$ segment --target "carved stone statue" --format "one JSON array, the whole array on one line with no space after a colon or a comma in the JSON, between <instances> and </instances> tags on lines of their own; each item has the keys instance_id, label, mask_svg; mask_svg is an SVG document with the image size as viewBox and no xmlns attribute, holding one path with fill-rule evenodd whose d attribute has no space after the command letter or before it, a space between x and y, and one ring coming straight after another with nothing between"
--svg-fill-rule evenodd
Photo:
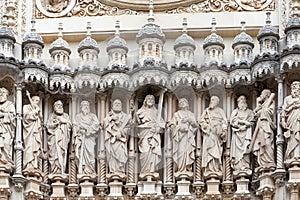
<instances>
[{"instance_id":1,"label":"carved stone statue","mask_svg":"<svg viewBox=\"0 0 300 200\"><path fill-rule=\"evenodd\" d=\"M194 113L188 110L189 106L187 99L181 98L178 105L180 110L174 113L172 120L168 123L171 129L171 135L173 142L173 156L175 164L175 172L179 173L184 172L192 172L192 168L195 158L194 152L196 147L195 140L195 136L198 126Z\"/></svg>"},{"instance_id":2,"label":"carved stone statue","mask_svg":"<svg viewBox=\"0 0 300 200\"><path fill-rule=\"evenodd\" d=\"M26 105L23 106L23 131L24 145L25 147L23 157L23 164L24 172L29 173L39 172L38 163L42 150L42 113L39 106L40 98L39 96L34 96L31 98L29 93L27 90L26 92L30 102L30 104Z\"/></svg>"},{"instance_id":3,"label":"carved stone statue","mask_svg":"<svg viewBox=\"0 0 300 200\"><path fill-rule=\"evenodd\" d=\"M7 99L9 92L7 89L2 87L1 89L0 87L0 166L2 166L9 170L13 167L12 152L12 145L15 133L15 128L16 124L15 119L16 116L14 104L11 101L7 100Z\"/></svg>"},{"instance_id":4,"label":"carved stone statue","mask_svg":"<svg viewBox=\"0 0 300 200\"><path fill-rule=\"evenodd\" d=\"M154 174L158 167L161 160L162 153L161 152L161 138L160 134L161 134L165 124L164 120L160 117L161 113L158 113L158 111L155 107L155 99L153 95L147 95L144 100L143 105L136 113L137 117L137 121L139 130L138 132L140 157L141 172L140 176L142 177L148 174Z\"/></svg>"},{"instance_id":5,"label":"carved stone statue","mask_svg":"<svg viewBox=\"0 0 300 200\"><path fill-rule=\"evenodd\" d=\"M68 146L70 139L70 133L72 126L68 113L64 113L63 103L59 100L54 103L53 108L54 106L54 112L50 114L47 123L48 137L49 155L50 169L50 173L55 174L64 174L66 169Z\"/></svg>"},{"instance_id":6,"label":"carved stone statue","mask_svg":"<svg viewBox=\"0 0 300 200\"><path fill-rule=\"evenodd\" d=\"M231 163L233 170L234 175L241 173L246 173L246 175L251 175L250 160L250 155L248 149L250 145L252 136L252 130L251 126L253 125L252 121L254 120L254 115L253 111L247 108L247 101L245 96L240 96L237 100L239 106L235 109L233 111L230 118L230 122L232 129L231 154L230 152L231 158Z\"/></svg>"},{"instance_id":7,"label":"carved stone statue","mask_svg":"<svg viewBox=\"0 0 300 200\"><path fill-rule=\"evenodd\" d=\"M293 161L297 161L300 162L300 82L298 81L294 81L291 85L291 95L285 97L281 115L281 121L282 127L287 130L284 134L284 135L287 141L287 146L285 158L285 162L290 165Z\"/></svg>"},{"instance_id":8,"label":"carved stone statue","mask_svg":"<svg viewBox=\"0 0 300 200\"><path fill-rule=\"evenodd\" d=\"M123 112L122 111L122 102L118 99L114 100L112 105L112 109L107 115L104 120L105 142L106 155L108 164L109 172L111 174L125 174L125 167L128 157L127 140L128 142L129 125L131 116Z\"/></svg>"},{"instance_id":9,"label":"carved stone statue","mask_svg":"<svg viewBox=\"0 0 300 200\"><path fill-rule=\"evenodd\" d=\"M76 162L78 169L78 174L96 174L95 167L95 161L96 155L95 157L96 135L100 127L99 121L96 115L90 112L90 103L87 101L82 101L80 105L80 112L75 116L74 137L74 146L75 150Z\"/></svg>"},{"instance_id":10,"label":"carved stone statue","mask_svg":"<svg viewBox=\"0 0 300 200\"><path fill-rule=\"evenodd\" d=\"M202 132L203 136L202 155L202 168L204 168L204 176L211 176L209 175L218 176L222 176L222 153L223 149L222 144L226 142L227 128L227 119L223 110L218 106L220 99L216 96L211 96L209 107L205 109L200 119L200 125Z\"/></svg>"},{"instance_id":11,"label":"carved stone statue","mask_svg":"<svg viewBox=\"0 0 300 200\"><path fill-rule=\"evenodd\" d=\"M257 121L255 129L253 135L253 148L251 147L249 148L253 150L254 155L257 157L257 161L259 165L259 169L265 169L269 170L275 167L274 146L274 142L273 140L274 136L273 132L276 126L275 125L273 116L275 108L274 96L275 94L270 92L268 89L264 89L261 94L257 99L257 106L254 111L254 116Z\"/></svg>"}]
</instances>

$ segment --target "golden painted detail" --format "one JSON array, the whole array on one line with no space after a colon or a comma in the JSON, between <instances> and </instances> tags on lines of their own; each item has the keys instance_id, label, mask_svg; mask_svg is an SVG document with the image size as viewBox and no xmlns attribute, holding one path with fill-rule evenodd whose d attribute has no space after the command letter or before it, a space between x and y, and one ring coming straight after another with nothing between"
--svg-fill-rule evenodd
<instances>
[{"instance_id":1,"label":"golden painted detail","mask_svg":"<svg viewBox=\"0 0 300 200\"><path fill-rule=\"evenodd\" d=\"M59 8L53 10L54 4L49 5L49 0L36 0L35 18L75 16L82 16L80 17L89 16L116 15L137 15L148 11L148 1L130 0L64 0L65 4L59 4ZM275 10L275 0L155 0L155 11L162 13L190 13L213 12L247 11L270 10Z\"/></svg>"}]
</instances>

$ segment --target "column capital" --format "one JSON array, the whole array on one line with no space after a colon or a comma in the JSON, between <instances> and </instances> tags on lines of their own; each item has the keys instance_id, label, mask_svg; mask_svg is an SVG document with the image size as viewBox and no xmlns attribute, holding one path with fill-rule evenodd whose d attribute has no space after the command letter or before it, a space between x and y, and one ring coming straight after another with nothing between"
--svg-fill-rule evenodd
<instances>
[{"instance_id":1,"label":"column capital","mask_svg":"<svg viewBox=\"0 0 300 200\"><path fill-rule=\"evenodd\" d=\"M284 79L286 78L285 74L278 74L275 76L275 80L279 83L283 83Z\"/></svg>"},{"instance_id":2,"label":"column capital","mask_svg":"<svg viewBox=\"0 0 300 200\"><path fill-rule=\"evenodd\" d=\"M16 89L17 90L21 90L25 87L24 83L20 82L15 83L14 85Z\"/></svg>"}]
</instances>

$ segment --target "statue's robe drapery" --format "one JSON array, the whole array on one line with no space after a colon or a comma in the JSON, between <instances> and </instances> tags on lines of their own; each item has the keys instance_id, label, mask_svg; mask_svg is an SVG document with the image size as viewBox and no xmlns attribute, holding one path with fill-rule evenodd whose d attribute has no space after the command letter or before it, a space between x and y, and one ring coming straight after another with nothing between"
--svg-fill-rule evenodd
<instances>
[{"instance_id":1,"label":"statue's robe drapery","mask_svg":"<svg viewBox=\"0 0 300 200\"><path fill-rule=\"evenodd\" d=\"M40 117L39 108L35 108L31 105L24 105L23 110L23 131L24 145L25 147L23 157L24 171L28 171L37 170L38 168L38 163L39 157L42 151L42 126Z\"/></svg>"},{"instance_id":2,"label":"statue's robe drapery","mask_svg":"<svg viewBox=\"0 0 300 200\"><path fill-rule=\"evenodd\" d=\"M50 169L50 173L56 174L60 174L65 173L67 161L68 146L70 139L70 132L72 127L70 119L68 114L64 113L62 115L58 115L54 113L51 113L48 120L47 124L48 136L48 141L49 151L48 149L49 157ZM67 122L68 123L63 123L57 118L61 117L64 118Z\"/></svg>"}]
</instances>

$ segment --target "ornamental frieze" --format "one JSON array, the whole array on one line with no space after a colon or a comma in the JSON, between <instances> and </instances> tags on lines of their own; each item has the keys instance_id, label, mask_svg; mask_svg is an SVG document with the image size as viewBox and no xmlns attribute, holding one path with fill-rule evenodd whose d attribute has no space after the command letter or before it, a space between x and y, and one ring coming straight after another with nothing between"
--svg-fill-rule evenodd
<instances>
[{"instance_id":1,"label":"ornamental frieze","mask_svg":"<svg viewBox=\"0 0 300 200\"><path fill-rule=\"evenodd\" d=\"M73 16L78 16L82 17L87 16L101 16L106 15L111 16L128 14L126 15L137 15L148 11L149 3L148 1L124 0L49 0L36 0L35 7L35 18L51 18ZM154 0L155 11L157 12L173 14L176 13L192 13L215 12L251 11L271 10L270 11L275 10L276 5L274 0L213 0L215 1L207 0Z\"/></svg>"}]
</instances>

